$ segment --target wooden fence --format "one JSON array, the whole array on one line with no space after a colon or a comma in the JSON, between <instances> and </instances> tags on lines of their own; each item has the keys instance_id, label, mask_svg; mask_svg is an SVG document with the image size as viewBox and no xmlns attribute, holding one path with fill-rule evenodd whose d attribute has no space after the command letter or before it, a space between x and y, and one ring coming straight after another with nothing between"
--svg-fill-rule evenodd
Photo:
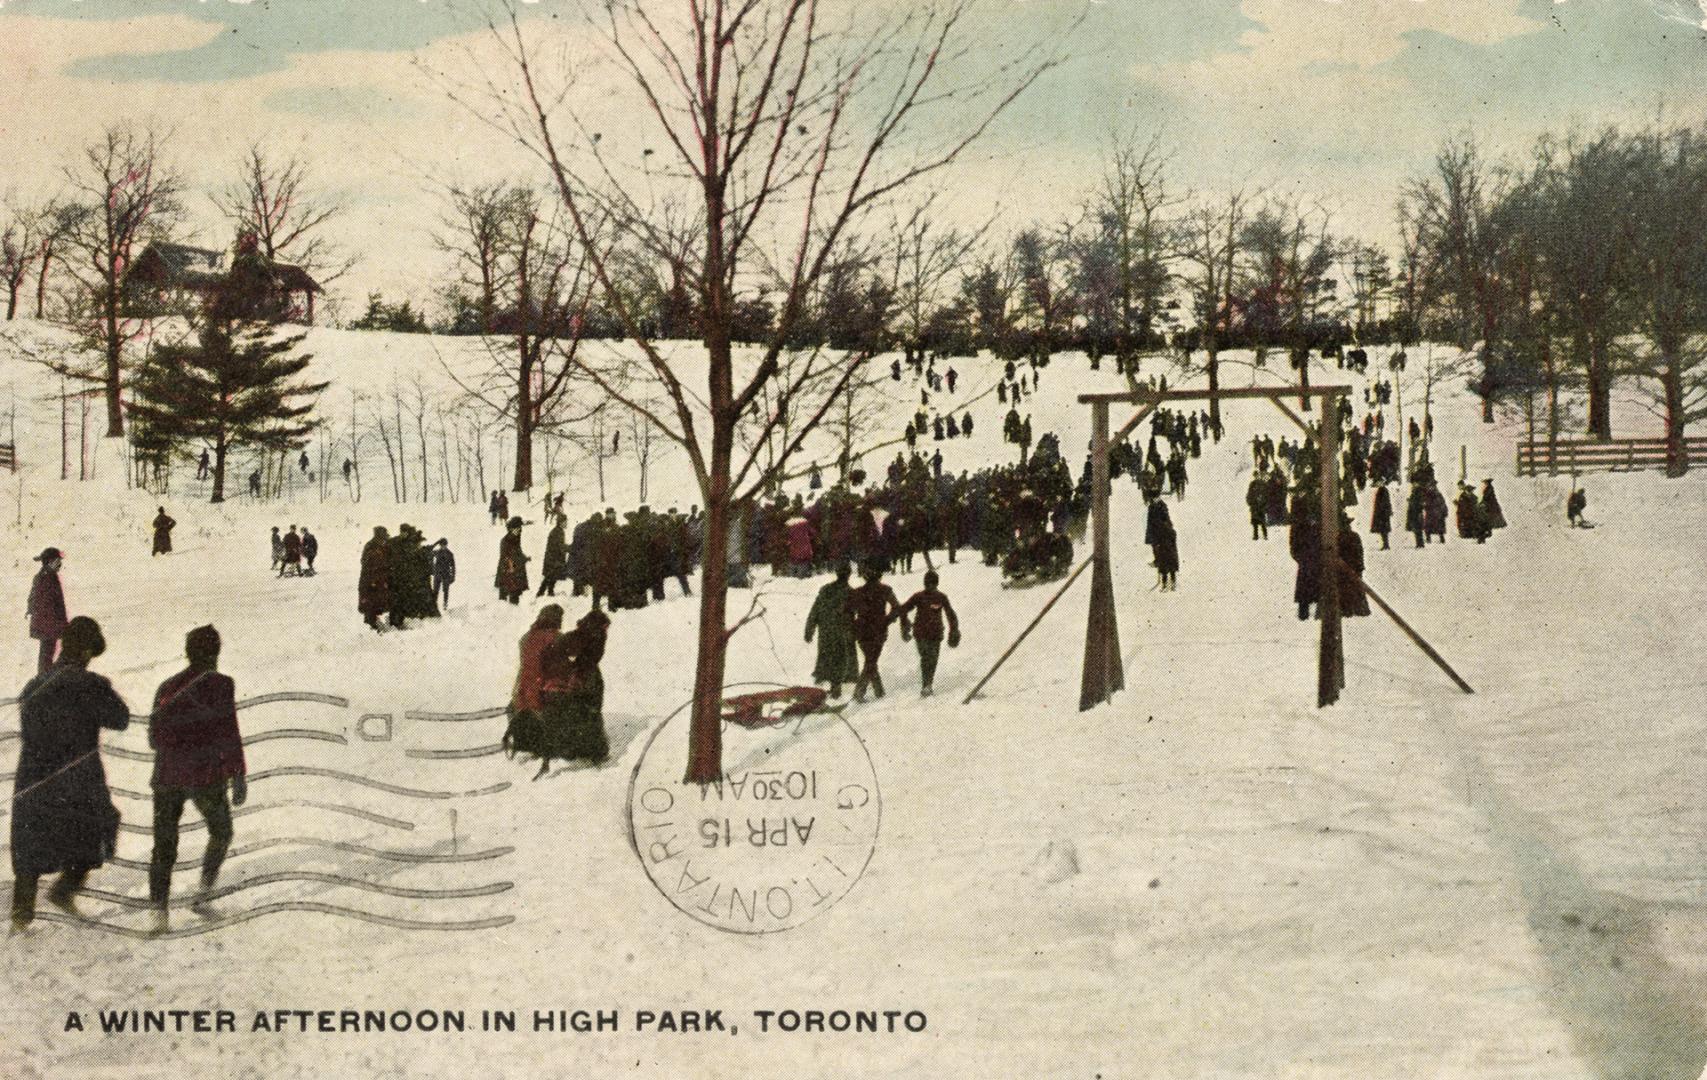
<instances>
[{"instance_id":1,"label":"wooden fence","mask_svg":"<svg viewBox=\"0 0 1707 1080\"><path fill-rule=\"evenodd\" d=\"M16 458L15 445L10 443L0 443L0 468L4 468L10 471L16 471L17 463Z\"/></svg>"},{"instance_id":2,"label":"wooden fence","mask_svg":"<svg viewBox=\"0 0 1707 1080\"><path fill-rule=\"evenodd\" d=\"M1665 469L1672 464L1672 449L1665 438L1649 439L1524 441L1517 444L1517 470L1519 475L1575 473L1597 470L1616 471L1632 471L1648 469ZM1690 459L1707 456L1707 436L1682 439L1680 466L1687 467Z\"/></svg>"}]
</instances>

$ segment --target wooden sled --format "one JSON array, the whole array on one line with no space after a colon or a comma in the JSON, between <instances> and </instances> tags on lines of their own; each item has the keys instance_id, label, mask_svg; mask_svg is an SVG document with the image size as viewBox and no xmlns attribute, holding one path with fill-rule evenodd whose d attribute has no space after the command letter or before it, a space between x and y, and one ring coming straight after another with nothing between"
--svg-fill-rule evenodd
<instances>
[{"instance_id":1,"label":"wooden sled","mask_svg":"<svg viewBox=\"0 0 1707 1080\"><path fill-rule=\"evenodd\" d=\"M840 713L846 705L827 706L828 692L820 687L788 687L725 698L721 705L722 720L747 728L774 727L786 718L806 715L819 712Z\"/></svg>"}]
</instances>

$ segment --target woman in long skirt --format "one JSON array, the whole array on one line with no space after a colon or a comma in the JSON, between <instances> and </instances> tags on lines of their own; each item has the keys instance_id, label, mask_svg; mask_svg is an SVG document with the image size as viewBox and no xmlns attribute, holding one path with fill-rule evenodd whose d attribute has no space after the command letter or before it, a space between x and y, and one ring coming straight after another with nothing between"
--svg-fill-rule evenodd
<instances>
[{"instance_id":1,"label":"woman in long skirt","mask_svg":"<svg viewBox=\"0 0 1707 1080\"><path fill-rule=\"evenodd\" d=\"M610 620L604 613L593 610L579 620L575 630L556 639L543 654L544 681L542 689L543 728L540 751L542 777L553 759L601 764L609 757L609 746L602 719L604 685L599 666L604 653Z\"/></svg>"},{"instance_id":2,"label":"woman in long skirt","mask_svg":"<svg viewBox=\"0 0 1707 1080\"><path fill-rule=\"evenodd\" d=\"M501 744L512 758L517 754L540 754L543 728L542 721L543 660L545 651L560 635L563 613L561 605L549 604L541 609L533 625L520 641L518 671L508 712L509 724Z\"/></svg>"}]
</instances>

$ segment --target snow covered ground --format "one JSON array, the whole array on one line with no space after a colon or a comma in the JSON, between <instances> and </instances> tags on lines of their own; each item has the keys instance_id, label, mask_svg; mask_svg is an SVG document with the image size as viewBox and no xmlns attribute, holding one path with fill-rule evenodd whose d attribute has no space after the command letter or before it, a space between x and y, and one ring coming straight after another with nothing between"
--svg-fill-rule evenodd
<instances>
[{"instance_id":1,"label":"snow covered ground","mask_svg":"<svg viewBox=\"0 0 1707 1080\"><path fill-rule=\"evenodd\" d=\"M1266 403L1229 405L1226 439L1193 462L1189 497L1173 506L1183 563L1178 593L1155 592L1135 487L1115 482L1114 569L1127 687L1108 707L1076 712L1086 582L1081 582L971 706L958 702L1048 596L1048 589L1007 590L974 558L942 569L966 633L921 701L912 649L891 642L887 699L848 710L882 785L883 826L865 876L836 907L798 929L759 937L720 933L680 914L653 888L629 848L624 799L647 732L689 696L696 604L679 598L616 616L605 666L612 763L531 783L532 768L496 756L432 758L419 751L490 747L504 722L405 719L405 711L468 712L502 704L532 607L499 604L489 584L497 538L480 507L335 500L209 507L175 484L176 553L150 560L146 524L159 500L112 484L58 481L58 401L39 371L10 361L0 375L19 395L22 480L0 476L0 593L21 606L41 546L64 547L69 607L103 622L111 648L97 663L137 710L180 663L182 632L213 620L241 697L308 690L349 701L258 704L240 714L246 734L307 728L343 739L275 738L249 747L250 772L308 765L366 779L284 772L256 780L223 882L256 883L222 900L221 917L297 904L214 932L143 940L148 803L121 794L123 859L95 873L87 909L108 929L49 922L0 948L10 992L0 1004L0 1075L280 1077L429 1076L1696 1077L1707 1060L1706 756L1700 740L1703 478L1589 475L1591 531L1564 527L1565 478L1516 479L1511 422L1485 427L1460 387L1436 400L1437 456L1496 480L1510 525L1487 545L1367 547L1370 582L1476 687L1465 697L1382 616L1347 623L1348 689L1334 708L1313 709L1316 625L1295 619L1284 533L1250 542L1242 498L1252 432L1295 433ZM355 614L356 551L374 523L449 537L462 569L446 618L400 634L372 635ZM520 1009L520 1033L282 1034L246 1031L256 1009ZM817 582L759 574L766 618L734 639L730 681L807 682L813 660L799 634ZM106 1035L63 1031L66 1011L124 1007L236 1009L239 1034ZM1089 428L1075 393L1121 385L1077 358L1057 357L1030 406L1035 431L1057 430L1076 474ZM758 1033L752 1009L923 1010L923 1034ZM320 576L283 582L267 575L267 527L295 523L321 536ZM382 379L359 363L394 346L389 336L319 332L315 347L334 380ZM635 1009L721 1008L739 1036L627 1031ZM952 470L1009 460L993 398L983 401L975 439L937 443ZM621 1009L619 1033L531 1034L534 1009ZM658 467L653 506L695 502L677 457ZM20 687L35 661L21 627L0 649L0 668ZM463 931L386 925L301 908L321 904L402 921L504 925ZM114 788L146 792L147 763L108 752ZM966 400L994 383L994 365L965 361ZM575 509L599 503L584 472L569 482ZM895 388L895 431L917 398L910 381ZM633 505L634 476L618 471L609 502ZM136 726L106 740L111 752L146 748ZM187 833L180 858L199 857L200 830Z\"/></svg>"}]
</instances>

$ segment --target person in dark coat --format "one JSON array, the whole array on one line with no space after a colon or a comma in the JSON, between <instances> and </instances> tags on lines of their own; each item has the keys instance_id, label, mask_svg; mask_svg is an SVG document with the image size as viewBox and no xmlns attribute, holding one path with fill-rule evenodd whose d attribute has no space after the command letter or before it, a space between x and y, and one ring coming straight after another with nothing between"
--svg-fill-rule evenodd
<instances>
[{"instance_id":1,"label":"person in dark coat","mask_svg":"<svg viewBox=\"0 0 1707 1080\"><path fill-rule=\"evenodd\" d=\"M432 551L431 578L434 599L436 604L441 604L447 611L450 587L456 576L456 565L454 555L448 546L448 539L440 537L436 542Z\"/></svg>"},{"instance_id":2,"label":"person in dark coat","mask_svg":"<svg viewBox=\"0 0 1707 1080\"><path fill-rule=\"evenodd\" d=\"M894 619L900 604L893 590L881 581L882 569L874 563L867 563L862 569L863 584L849 592L845 608L851 619L855 639L863 658L863 664L855 684L853 702L864 702L866 687L871 686L878 698L884 697L885 693L878 665L887 637L889 622Z\"/></svg>"},{"instance_id":3,"label":"person in dark coat","mask_svg":"<svg viewBox=\"0 0 1707 1080\"><path fill-rule=\"evenodd\" d=\"M1165 501L1156 498L1149 505L1147 516L1145 542L1151 546L1154 564L1158 572L1161 591L1170 591L1177 588L1177 574L1179 567L1179 557L1177 543L1177 534Z\"/></svg>"},{"instance_id":4,"label":"person in dark coat","mask_svg":"<svg viewBox=\"0 0 1707 1080\"><path fill-rule=\"evenodd\" d=\"M541 701L545 719L545 739L539 776L543 776L552 758L600 765L609 757L609 745L602 718L604 686L600 665L608 642L609 616L594 609L579 619L574 630L557 638L543 653Z\"/></svg>"},{"instance_id":5,"label":"person in dark coat","mask_svg":"<svg viewBox=\"0 0 1707 1080\"><path fill-rule=\"evenodd\" d=\"M86 670L90 661L104 653L106 642L96 621L81 615L65 624L59 661L26 684L19 697L21 740L11 808L10 837L14 881L11 914L14 933L27 928L34 918L40 876L59 873L48 899L58 908L77 916L74 898L91 872L114 854L120 817L110 795L99 749L100 729L123 730L129 726L129 710L106 678Z\"/></svg>"},{"instance_id":6,"label":"person in dark coat","mask_svg":"<svg viewBox=\"0 0 1707 1080\"><path fill-rule=\"evenodd\" d=\"M1426 527L1424 506L1425 500L1425 492L1423 483L1412 482L1407 502L1406 530L1413 535L1416 549L1425 547Z\"/></svg>"},{"instance_id":7,"label":"person in dark coat","mask_svg":"<svg viewBox=\"0 0 1707 1080\"><path fill-rule=\"evenodd\" d=\"M303 564L303 576L314 576L316 572L314 566L318 553L318 540L305 525L301 534L301 549Z\"/></svg>"},{"instance_id":8,"label":"person in dark coat","mask_svg":"<svg viewBox=\"0 0 1707 1080\"><path fill-rule=\"evenodd\" d=\"M949 648L957 648L960 642L958 617L946 595L939 590L939 575L933 569L924 575L924 588L911 596L897 611L896 617L900 620L903 640L911 635L916 644L920 659L921 683L921 697L929 697L933 692L933 683L944 635L944 623L946 619Z\"/></svg>"},{"instance_id":9,"label":"person in dark coat","mask_svg":"<svg viewBox=\"0 0 1707 1080\"><path fill-rule=\"evenodd\" d=\"M270 539L271 561L271 569L277 570L282 569L285 552L284 541L278 528L273 526Z\"/></svg>"},{"instance_id":10,"label":"person in dark coat","mask_svg":"<svg viewBox=\"0 0 1707 1080\"><path fill-rule=\"evenodd\" d=\"M848 563L842 562L837 567L834 580L821 588L808 615L804 631L805 642L811 643L816 635L818 640L817 654L813 677L815 683L828 683L831 698L839 698L844 684L856 682L859 668L851 615L848 609L851 569Z\"/></svg>"},{"instance_id":11,"label":"person in dark coat","mask_svg":"<svg viewBox=\"0 0 1707 1080\"><path fill-rule=\"evenodd\" d=\"M1382 484L1376 489L1370 531L1382 538L1382 550L1388 550L1393 514L1391 495L1386 485Z\"/></svg>"},{"instance_id":12,"label":"person in dark coat","mask_svg":"<svg viewBox=\"0 0 1707 1080\"><path fill-rule=\"evenodd\" d=\"M540 573L540 583L536 596L555 595L555 586L558 581L568 576L568 547L566 539L566 518L558 514L548 535Z\"/></svg>"},{"instance_id":13,"label":"person in dark coat","mask_svg":"<svg viewBox=\"0 0 1707 1080\"><path fill-rule=\"evenodd\" d=\"M358 609L367 625L376 631L382 631L379 617L387 613L391 603L389 541L387 530L382 526L376 526L372 537L364 547L361 555L358 588Z\"/></svg>"},{"instance_id":14,"label":"person in dark coat","mask_svg":"<svg viewBox=\"0 0 1707 1080\"><path fill-rule=\"evenodd\" d=\"M594 513L574 527L570 535L568 550L568 571L573 587L573 596L583 596L593 579L593 565L596 546L596 536L602 522L601 515Z\"/></svg>"},{"instance_id":15,"label":"person in dark coat","mask_svg":"<svg viewBox=\"0 0 1707 1080\"><path fill-rule=\"evenodd\" d=\"M1479 504L1485 531L1490 534L1494 530L1506 527L1506 520L1494 489L1492 478L1485 478Z\"/></svg>"},{"instance_id":16,"label":"person in dark coat","mask_svg":"<svg viewBox=\"0 0 1707 1080\"><path fill-rule=\"evenodd\" d=\"M1455 501L1455 522L1458 535L1464 539L1473 539L1479 542L1485 542L1487 534L1480 519L1480 508L1475 493L1468 485L1460 484L1459 491Z\"/></svg>"},{"instance_id":17,"label":"person in dark coat","mask_svg":"<svg viewBox=\"0 0 1707 1080\"><path fill-rule=\"evenodd\" d=\"M189 631L184 647L190 666L162 683L155 694L148 736L156 757L151 782L153 794L153 845L149 881L150 901L155 910L155 932L167 931L171 876L177 859L181 816L186 802L192 803L207 825L208 836L203 856L198 894L192 909L206 916L208 901L233 836L231 806L243 806L247 796L246 763L236 715L234 681L217 670L221 644L217 629L208 624Z\"/></svg>"},{"instance_id":18,"label":"person in dark coat","mask_svg":"<svg viewBox=\"0 0 1707 1080\"><path fill-rule=\"evenodd\" d=\"M277 576L282 577L288 573L293 576L301 576L301 562L302 554L301 539L293 523L282 539L283 551Z\"/></svg>"},{"instance_id":19,"label":"person in dark coat","mask_svg":"<svg viewBox=\"0 0 1707 1080\"><path fill-rule=\"evenodd\" d=\"M1423 506L1425 531L1443 544L1446 540L1447 503L1437 484L1431 483L1426 486Z\"/></svg>"},{"instance_id":20,"label":"person in dark coat","mask_svg":"<svg viewBox=\"0 0 1707 1080\"><path fill-rule=\"evenodd\" d=\"M1369 603L1361 584L1365 566L1364 553L1361 539L1356 533L1350 517L1342 514L1340 526L1337 537L1337 549L1339 557L1338 576L1339 601L1341 615L1348 617L1362 617L1371 615Z\"/></svg>"},{"instance_id":21,"label":"person in dark coat","mask_svg":"<svg viewBox=\"0 0 1707 1080\"><path fill-rule=\"evenodd\" d=\"M495 586L502 600L518 605L520 596L527 591L529 583L526 564L529 558L523 551L521 533L523 522L520 517L510 517L507 522L505 535L501 541L495 577Z\"/></svg>"},{"instance_id":22,"label":"person in dark coat","mask_svg":"<svg viewBox=\"0 0 1707 1080\"><path fill-rule=\"evenodd\" d=\"M26 610L30 637L39 641L38 673L45 672L53 665L60 638L67 625L66 605L58 573L63 563L63 554L58 548L47 547L34 559L43 565L33 579Z\"/></svg>"},{"instance_id":23,"label":"person in dark coat","mask_svg":"<svg viewBox=\"0 0 1707 1080\"><path fill-rule=\"evenodd\" d=\"M157 515L152 521L153 535L152 556L172 552L171 532L177 522L164 512L163 506L157 508Z\"/></svg>"},{"instance_id":24,"label":"person in dark coat","mask_svg":"<svg viewBox=\"0 0 1707 1080\"><path fill-rule=\"evenodd\" d=\"M1253 473L1247 489L1246 499L1252 530L1252 540L1266 539L1268 526L1267 517L1268 485L1266 474L1260 470Z\"/></svg>"},{"instance_id":25,"label":"person in dark coat","mask_svg":"<svg viewBox=\"0 0 1707 1080\"><path fill-rule=\"evenodd\" d=\"M1275 461L1268 473L1266 519L1268 525L1279 525L1286 524L1288 519L1287 483L1281 465Z\"/></svg>"},{"instance_id":26,"label":"person in dark coat","mask_svg":"<svg viewBox=\"0 0 1707 1080\"><path fill-rule=\"evenodd\" d=\"M1289 551L1297 566L1295 579L1294 598L1300 620L1309 620L1312 606L1320 597L1320 527L1319 512L1312 504L1314 500L1301 493L1293 497L1290 514Z\"/></svg>"},{"instance_id":27,"label":"person in dark coat","mask_svg":"<svg viewBox=\"0 0 1707 1080\"><path fill-rule=\"evenodd\" d=\"M1576 488L1568 498L1566 508L1569 527L1587 527L1588 524L1583 516L1586 509L1586 494L1583 488Z\"/></svg>"}]
</instances>

